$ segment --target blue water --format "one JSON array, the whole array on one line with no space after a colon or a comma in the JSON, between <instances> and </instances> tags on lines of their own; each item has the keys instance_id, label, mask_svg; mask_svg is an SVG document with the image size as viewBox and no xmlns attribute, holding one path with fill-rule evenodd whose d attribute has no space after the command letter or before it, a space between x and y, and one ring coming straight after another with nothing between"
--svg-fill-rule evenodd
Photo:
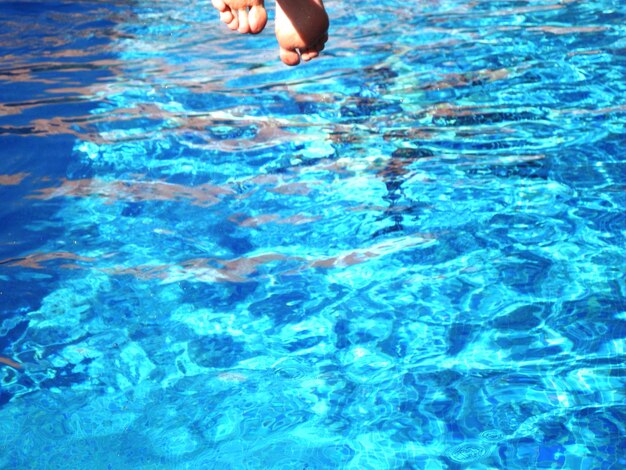
<instances>
[{"instance_id":1,"label":"blue water","mask_svg":"<svg viewBox=\"0 0 626 470\"><path fill-rule=\"evenodd\" d=\"M77 468L352 469L617 469L626 467L626 6L620 1L430 1L403 3L396 0L328 1L331 37L321 58L293 69L280 64L272 28L256 37L234 35L219 23L209 1L51 1L0 1L0 407L0 467L8 469L73 469Z\"/></svg>"}]
</instances>

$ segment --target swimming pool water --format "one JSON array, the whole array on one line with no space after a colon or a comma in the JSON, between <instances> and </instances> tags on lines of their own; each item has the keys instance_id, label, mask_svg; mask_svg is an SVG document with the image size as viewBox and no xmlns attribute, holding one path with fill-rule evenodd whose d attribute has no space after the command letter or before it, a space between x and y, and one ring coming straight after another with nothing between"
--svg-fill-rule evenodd
<instances>
[{"instance_id":1,"label":"swimming pool water","mask_svg":"<svg viewBox=\"0 0 626 470\"><path fill-rule=\"evenodd\" d=\"M280 64L271 30L253 38L233 34L219 23L209 1L93 1L0 2L0 386L0 468L69 468L364 469L530 468L609 469L626 468L626 258L626 8L621 1L398 1L328 2L332 36L321 58L293 69Z\"/></svg>"}]
</instances>

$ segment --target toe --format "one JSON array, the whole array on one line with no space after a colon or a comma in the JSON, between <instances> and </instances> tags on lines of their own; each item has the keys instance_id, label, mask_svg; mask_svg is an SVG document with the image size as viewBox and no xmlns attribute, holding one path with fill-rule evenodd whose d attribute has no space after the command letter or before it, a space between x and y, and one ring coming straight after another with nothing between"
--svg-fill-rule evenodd
<instances>
[{"instance_id":1,"label":"toe","mask_svg":"<svg viewBox=\"0 0 626 470\"><path fill-rule=\"evenodd\" d=\"M247 33L251 30L250 29L248 18L248 13L247 9L241 9L237 11L237 12L239 23L238 31L241 33Z\"/></svg>"},{"instance_id":2,"label":"toe","mask_svg":"<svg viewBox=\"0 0 626 470\"><path fill-rule=\"evenodd\" d=\"M229 22L227 19L223 20L231 30L237 30L239 26L239 23L238 16L231 13L230 20Z\"/></svg>"},{"instance_id":3,"label":"toe","mask_svg":"<svg viewBox=\"0 0 626 470\"><path fill-rule=\"evenodd\" d=\"M298 53L294 50L285 49L281 47L280 50L280 57L281 61L287 65L292 66L297 65L300 61L300 57Z\"/></svg>"},{"instance_id":4,"label":"toe","mask_svg":"<svg viewBox=\"0 0 626 470\"><path fill-rule=\"evenodd\" d=\"M221 21L228 25L229 24L233 21L234 18L230 10L226 10L228 11L222 12L220 13L220 17Z\"/></svg>"},{"instance_id":5,"label":"toe","mask_svg":"<svg viewBox=\"0 0 626 470\"><path fill-rule=\"evenodd\" d=\"M309 61L319 55L318 51L317 51L313 49L308 49L304 51L303 50L301 56L302 60L307 61Z\"/></svg>"},{"instance_id":6,"label":"toe","mask_svg":"<svg viewBox=\"0 0 626 470\"><path fill-rule=\"evenodd\" d=\"M223 0L212 0L212 4L217 10L221 12L225 12L228 8L224 2Z\"/></svg>"},{"instance_id":7,"label":"toe","mask_svg":"<svg viewBox=\"0 0 626 470\"><path fill-rule=\"evenodd\" d=\"M327 40L326 34L320 41L316 43L311 47L301 50L301 57L303 61L308 61L319 56L319 53L324 49L326 40Z\"/></svg>"},{"instance_id":8,"label":"toe","mask_svg":"<svg viewBox=\"0 0 626 470\"><path fill-rule=\"evenodd\" d=\"M267 12L263 6L253 6L250 10L249 15L249 19L250 31L255 34L261 32L264 28L267 22Z\"/></svg>"}]
</instances>

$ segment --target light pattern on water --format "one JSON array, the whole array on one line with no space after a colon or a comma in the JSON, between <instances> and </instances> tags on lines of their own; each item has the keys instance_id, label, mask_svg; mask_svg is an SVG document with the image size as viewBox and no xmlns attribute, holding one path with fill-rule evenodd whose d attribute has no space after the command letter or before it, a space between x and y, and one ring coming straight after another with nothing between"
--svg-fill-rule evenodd
<instances>
[{"instance_id":1,"label":"light pattern on water","mask_svg":"<svg viewBox=\"0 0 626 470\"><path fill-rule=\"evenodd\" d=\"M392 0L364 1L354 7L328 0L332 35L322 58L294 69L281 65L271 33L250 37L235 36L220 25L209 2L1 2L0 139L4 157L0 165L0 466L8 468L79 468L88 460L98 468L552 468L619 468L626 465L625 359L626 355L625 217L626 9L619 1L427 1L408 6Z\"/></svg>"}]
</instances>

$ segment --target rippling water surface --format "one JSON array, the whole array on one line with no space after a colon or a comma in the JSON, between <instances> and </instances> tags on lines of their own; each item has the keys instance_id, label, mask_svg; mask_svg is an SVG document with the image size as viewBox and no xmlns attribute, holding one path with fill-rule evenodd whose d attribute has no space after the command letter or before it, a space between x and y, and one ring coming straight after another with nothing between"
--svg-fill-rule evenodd
<instances>
[{"instance_id":1,"label":"rippling water surface","mask_svg":"<svg viewBox=\"0 0 626 470\"><path fill-rule=\"evenodd\" d=\"M271 29L256 37L234 35L219 23L209 1L49 1L0 2L0 468L113 468L354 469L555 468L614 469L626 467L626 282L626 8L622 1L509 1L465 0L326 2L332 22L331 38L321 59L293 69L280 64Z\"/></svg>"}]
</instances>

